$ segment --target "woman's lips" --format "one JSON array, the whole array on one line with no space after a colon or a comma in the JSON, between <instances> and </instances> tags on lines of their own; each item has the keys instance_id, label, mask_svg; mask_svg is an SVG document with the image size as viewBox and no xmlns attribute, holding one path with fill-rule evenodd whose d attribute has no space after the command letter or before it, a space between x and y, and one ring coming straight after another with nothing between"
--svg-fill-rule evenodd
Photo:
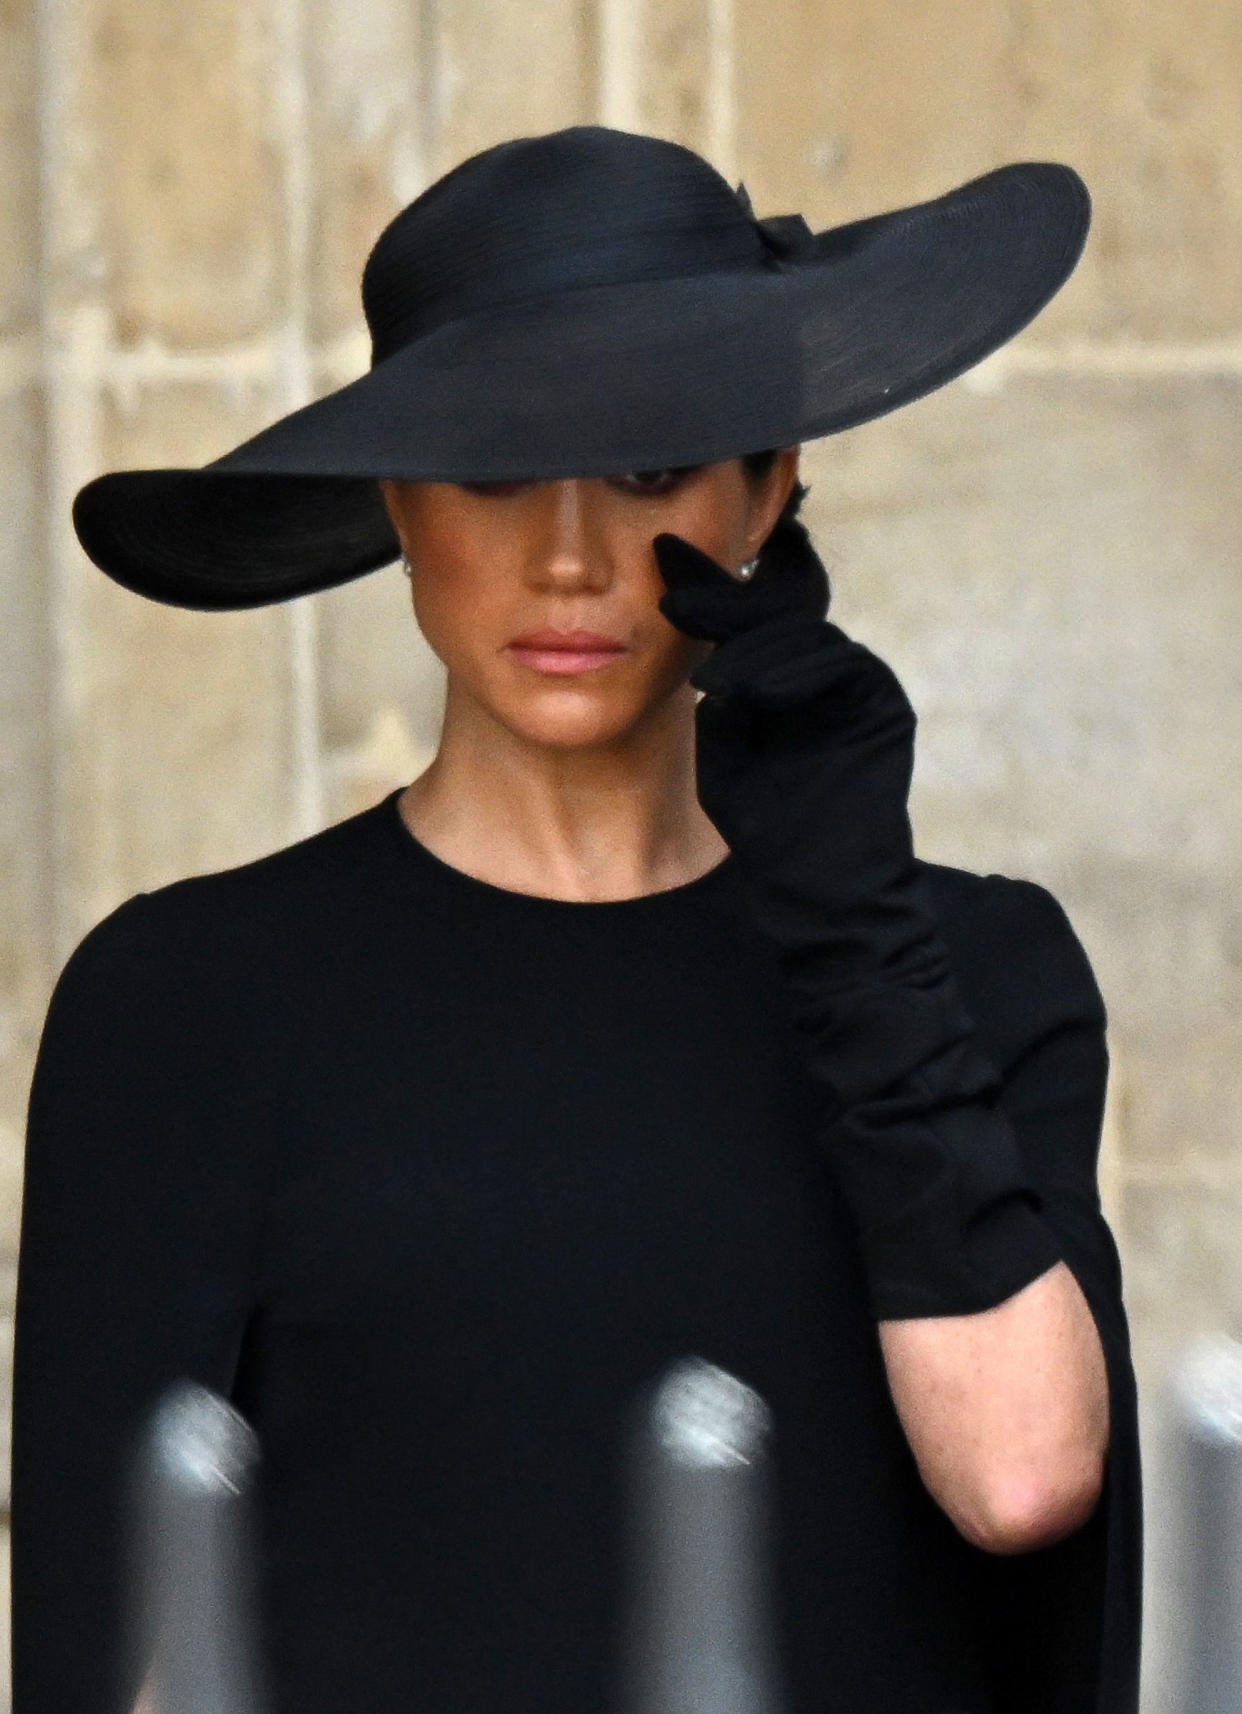
<instances>
[{"instance_id":1,"label":"woman's lips","mask_svg":"<svg viewBox=\"0 0 1242 1714\"><path fill-rule=\"evenodd\" d=\"M611 638L586 631L559 631L548 628L522 634L507 645L507 652L523 664L538 672L566 675L597 669L613 662L626 652L625 646Z\"/></svg>"}]
</instances>

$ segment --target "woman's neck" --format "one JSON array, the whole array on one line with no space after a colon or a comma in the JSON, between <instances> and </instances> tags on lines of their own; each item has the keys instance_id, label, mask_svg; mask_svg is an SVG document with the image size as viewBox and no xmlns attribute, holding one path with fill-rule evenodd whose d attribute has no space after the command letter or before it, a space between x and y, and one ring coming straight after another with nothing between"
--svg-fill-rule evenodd
<instances>
[{"instance_id":1,"label":"woman's neck","mask_svg":"<svg viewBox=\"0 0 1242 1714\"><path fill-rule=\"evenodd\" d=\"M436 760L400 797L401 815L416 838L445 862L491 884L511 890L576 901L617 900L665 890L697 878L721 862L728 849L698 803L694 786L693 695L687 688L653 712L640 726L609 744L565 749L532 743L482 715L449 707Z\"/></svg>"}]
</instances>

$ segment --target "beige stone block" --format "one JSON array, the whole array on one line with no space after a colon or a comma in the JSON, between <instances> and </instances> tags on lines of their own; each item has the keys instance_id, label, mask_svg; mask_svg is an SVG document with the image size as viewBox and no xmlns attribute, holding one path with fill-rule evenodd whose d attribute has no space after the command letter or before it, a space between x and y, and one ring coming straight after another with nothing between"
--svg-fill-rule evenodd
<instances>
[{"instance_id":1,"label":"beige stone block","mask_svg":"<svg viewBox=\"0 0 1242 1714\"><path fill-rule=\"evenodd\" d=\"M8 1035L0 1055L0 1256L11 1262L16 1257L19 1239L26 1108L38 1037L46 1002L43 995L43 1007L37 1011L33 1008L7 1020Z\"/></svg>"},{"instance_id":2,"label":"beige stone block","mask_svg":"<svg viewBox=\"0 0 1242 1714\"><path fill-rule=\"evenodd\" d=\"M1239 328L1238 278L1242 275L1242 177L1237 170L1237 141L1242 123L1242 16L1231 0L1189 0L1183 5L1133 5L1130 0L1097 0L1086 6L1071 0L1027 0L1012 9L1009 66L1015 96L1014 129L1004 140L1021 154L1065 158L1077 163L1094 192L1096 224L1077 291L1049 313L1044 332L1159 340L1236 336Z\"/></svg>"},{"instance_id":3,"label":"beige stone block","mask_svg":"<svg viewBox=\"0 0 1242 1714\"><path fill-rule=\"evenodd\" d=\"M37 941L39 910L33 858L40 834L36 807L47 762L45 734L47 625L44 524L45 427L40 393L34 387L0 398L0 515L5 520L0 542L0 758L0 872L0 985L11 991L22 988L21 958Z\"/></svg>"},{"instance_id":4,"label":"beige stone block","mask_svg":"<svg viewBox=\"0 0 1242 1714\"><path fill-rule=\"evenodd\" d=\"M1236 785L1242 733L1236 646L1242 623L1241 389L1237 383L1185 380L1134 382L1065 377L1018 380L992 396L957 385L890 418L819 444L807 458L818 537L833 564L840 621L894 663L921 717L913 813L925 854L970 868L1026 875L1050 885L1066 905L1094 960L1127 1074L1118 1123L1124 1159L1154 1165L1237 1159L1242 1092L1242 918L1239 914L1242 795Z\"/></svg>"},{"instance_id":5,"label":"beige stone block","mask_svg":"<svg viewBox=\"0 0 1242 1714\"><path fill-rule=\"evenodd\" d=\"M0 513L6 524L0 535L0 817L0 1267L12 1253L16 1242L23 1128L28 1081L51 972L48 764L48 622L44 571L43 496L44 427L39 393L29 389L0 398Z\"/></svg>"},{"instance_id":6,"label":"beige stone block","mask_svg":"<svg viewBox=\"0 0 1242 1714\"><path fill-rule=\"evenodd\" d=\"M473 0L444 0L436 9L437 27L427 46L431 61L434 145L428 163L433 175L491 144L519 135L541 133L589 119L593 113L597 46L586 8L577 0L496 0L488 6Z\"/></svg>"},{"instance_id":7,"label":"beige stone block","mask_svg":"<svg viewBox=\"0 0 1242 1714\"><path fill-rule=\"evenodd\" d=\"M408 582L398 567L390 567L325 594L318 601L322 733L329 764L330 810L334 817L351 813L414 777L433 756L438 739L443 696L443 671L418 630L411 610Z\"/></svg>"},{"instance_id":8,"label":"beige stone block","mask_svg":"<svg viewBox=\"0 0 1242 1714\"><path fill-rule=\"evenodd\" d=\"M292 674L288 606L238 613L193 613L158 604L122 590L84 560L75 568L62 641L64 892L72 905L77 933L126 896L187 874L230 865L284 844L295 831L296 686ZM272 401L257 395L244 404L227 385L139 389L123 408L116 403L104 410L99 461L104 466L197 464L277 414Z\"/></svg>"},{"instance_id":9,"label":"beige stone block","mask_svg":"<svg viewBox=\"0 0 1242 1714\"><path fill-rule=\"evenodd\" d=\"M90 27L81 31L83 63L76 64L70 119L89 139L96 176L81 192L95 201L104 284L122 344L156 341L170 347L201 347L253 337L287 315L286 214L281 195L287 147L288 50L272 26L272 9L235 0L199 0L188 6L173 0L89 0Z\"/></svg>"},{"instance_id":10,"label":"beige stone block","mask_svg":"<svg viewBox=\"0 0 1242 1714\"><path fill-rule=\"evenodd\" d=\"M310 332L317 345L332 342L353 331L362 321L359 290L362 267L375 239L394 213L416 195L426 180L425 154L431 132L433 79L421 9L398 0L307 0L305 11L308 104L307 113L313 169L313 212L309 235Z\"/></svg>"},{"instance_id":11,"label":"beige stone block","mask_svg":"<svg viewBox=\"0 0 1242 1714\"><path fill-rule=\"evenodd\" d=\"M639 104L640 128L645 132L675 140L710 156L713 142L713 102L718 93L713 89L713 8L710 0L666 0L646 7L643 14L642 51L642 76Z\"/></svg>"},{"instance_id":12,"label":"beige stone block","mask_svg":"<svg viewBox=\"0 0 1242 1714\"><path fill-rule=\"evenodd\" d=\"M1126 1220L1129 1237L1125 1259L1126 1289L1136 1361L1142 1383L1153 1392L1161 1386L1186 1343L1197 1334L1223 1331L1242 1338L1242 1267L1238 1254L1238 1233L1242 1228L1242 1173L1235 1169L1131 1184L1126 1193Z\"/></svg>"},{"instance_id":13,"label":"beige stone block","mask_svg":"<svg viewBox=\"0 0 1242 1714\"><path fill-rule=\"evenodd\" d=\"M933 194L994 163L1003 140L1006 95L1002 66L1008 33L1006 7L959 0L931 0L918 7L884 0L833 0L809 6L800 0L742 0L735 12L737 116L740 167L760 213L803 212L816 228Z\"/></svg>"},{"instance_id":14,"label":"beige stone block","mask_svg":"<svg viewBox=\"0 0 1242 1714\"><path fill-rule=\"evenodd\" d=\"M26 0L14 0L0 8L0 232L5 236L0 248L0 341L28 328L37 318L38 218L38 180L39 162L34 7Z\"/></svg>"},{"instance_id":15,"label":"beige stone block","mask_svg":"<svg viewBox=\"0 0 1242 1714\"><path fill-rule=\"evenodd\" d=\"M1032 342L1075 336L1171 340L1234 335L1238 329L1237 281L1242 271L1242 177L1234 168L1242 83L1242 27L1230 0L1196 0L1188 7L1136 6L1122 0L1020 0L1015 4L936 0L918 7L881 0L805 5L802 0L750 1L737 6L738 124L741 169L763 214L801 209L816 228L930 196L1009 159L1066 159L1081 170L1096 196L1096 226L1086 257L1070 286L1024 338Z\"/></svg>"}]
</instances>

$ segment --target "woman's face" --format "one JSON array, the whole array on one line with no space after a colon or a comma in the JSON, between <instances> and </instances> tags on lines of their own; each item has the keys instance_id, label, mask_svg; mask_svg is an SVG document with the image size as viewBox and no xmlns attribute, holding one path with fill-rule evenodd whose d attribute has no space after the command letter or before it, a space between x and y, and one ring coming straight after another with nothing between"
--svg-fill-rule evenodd
<instances>
[{"instance_id":1,"label":"woman's face","mask_svg":"<svg viewBox=\"0 0 1242 1714\"><path fill-rule=\"evenodd\" d=\"M465 698L517 736L534 743L564 749L606 744L625 737L681 693L690 701L686 678L707 647L682 635L656 607L664 590L651 543L663 531L675 532L732 570L757 552L779 516L797 475L797 448L779 453L770 472L756 479L738 461L623 477L484 484L387 481L382 491L411 568L414 610L422 632L449 672L451 710Z\"/></svg>"}]
</instances>

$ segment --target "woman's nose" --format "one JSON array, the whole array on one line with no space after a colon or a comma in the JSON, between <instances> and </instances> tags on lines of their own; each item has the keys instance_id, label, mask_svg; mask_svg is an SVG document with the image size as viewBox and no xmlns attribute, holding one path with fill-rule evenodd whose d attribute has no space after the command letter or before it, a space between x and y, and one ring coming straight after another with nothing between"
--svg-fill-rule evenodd
<instances>
[{"instance_id":1,"label":"woman's nose","mask_svg":"<svg viewBox=\"0 0 1242 1714\"><path fill-rule=\"evenodd\" d=\"M562 593L604 590L612 580L613 570L606 532L601 526L588 482L576 478L547 483L536 538L531 547L530 570L533 581Z\"/></svg>"}]
</instances>

